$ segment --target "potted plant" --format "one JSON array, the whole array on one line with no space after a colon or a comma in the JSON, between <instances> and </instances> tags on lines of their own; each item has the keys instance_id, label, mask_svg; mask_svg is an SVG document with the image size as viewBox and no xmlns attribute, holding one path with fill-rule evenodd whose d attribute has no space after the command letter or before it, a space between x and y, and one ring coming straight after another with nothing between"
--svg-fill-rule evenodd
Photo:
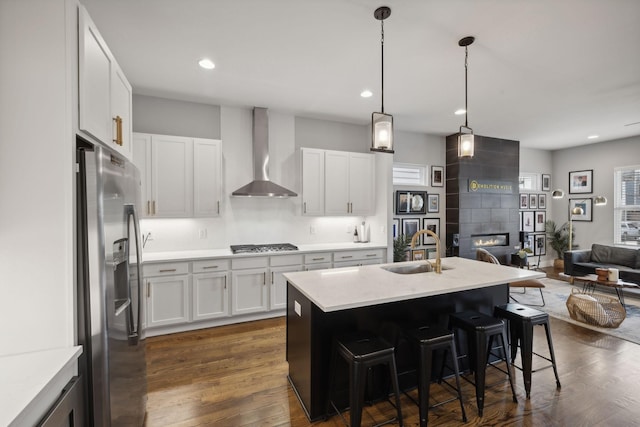
<instances>
[{"instance_id":1,"label":"potted plant","mask_svg":"<svg viewBox=\"0 0 640 427\"><path fill-rule=\"evenodd\" d=\"M547 220L545 223L545 231L547 238L547 242L556 253L557 257L554 261L554 268L564 270L564 262L563 255L565 251L569 250L569 234L570 224L565 223L558 227L553 220ZM574 233L572 237L576 237Z\"/></svg>"},{"instance_id":2,"label":"potted plant","mask_svg":"<svg viewBox=\"0 0 640 427\"><path fill-rule=\"evenodd\" d=\"M410 240L407 235L401 234L394 240L393 249L393 262L399 262L406 261L406 254L407 248L410 244Z\"/></svg>"}]
</instances>

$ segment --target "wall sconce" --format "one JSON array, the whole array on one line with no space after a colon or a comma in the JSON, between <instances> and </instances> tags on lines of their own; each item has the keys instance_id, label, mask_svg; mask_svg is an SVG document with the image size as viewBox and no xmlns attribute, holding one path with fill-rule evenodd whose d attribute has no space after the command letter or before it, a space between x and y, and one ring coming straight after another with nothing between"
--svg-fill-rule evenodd
<instances>
[{"instance_id":1,"label":"wall sconce","mask_svg":"<svg viewBox=\"0 0 640 427\"><path fill-rule=\"evenodd\" d=\"M468 46L474 42L475 38L471 36L468 36L461 39L458 44L461 46L465 47L465 124L459 128L458 143L458 157L467 157L472 158L474 155L474 146L475 144L473 130L468 125L468 87L467 83L468 71ZM469 132L462 133L464 128Z\"/></svg>"},{"instance_id":2,"label":"wall sconce","mask_svg":"<svg viewBox=\"0 0 640 427\"><path fill-rule=\"evenodd\" d=\"M383 6L376 9L374 13L375 19L379 20L381 24L381 101L381 112L376 112L372 113L372 145L370 149L372 151L388 153L394 153L393 146L393 116L384 113L384 20L390 16L391 12L389 7Z\"/></svg>"}]
</instances>

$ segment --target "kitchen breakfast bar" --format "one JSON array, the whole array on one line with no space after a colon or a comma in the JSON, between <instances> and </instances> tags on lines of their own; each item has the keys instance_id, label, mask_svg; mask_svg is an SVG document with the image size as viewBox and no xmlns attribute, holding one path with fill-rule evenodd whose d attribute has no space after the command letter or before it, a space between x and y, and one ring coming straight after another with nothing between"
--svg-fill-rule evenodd
<instances>
[{"instance_id":1,"label":"kitchen breakfast bar","mask_svg":"<svg viewBox=\"0 0 640 427\"><path fill-rule=\"evenodd\" d=\"M324 416L328 383L332 338L339 333L360 330L382 333L389 324L399 324L416 321L447 326L449 314L466 310L475 310L492 315L494 306L507 303L509 296L508 283L520 280L545 277L544 273L461 258L442 258L442 275L428 269L427 261L418 261L312 271L284 273L287 280L287 360L289 364L289 380L311 422Z\"/></svg>"}]
</instances>

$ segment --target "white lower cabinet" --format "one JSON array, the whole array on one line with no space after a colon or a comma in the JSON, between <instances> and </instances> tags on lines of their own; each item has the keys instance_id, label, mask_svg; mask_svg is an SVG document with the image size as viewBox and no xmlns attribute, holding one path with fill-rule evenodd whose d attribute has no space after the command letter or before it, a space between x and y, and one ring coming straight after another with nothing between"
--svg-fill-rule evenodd
<instances>
[{"instance_id":1,"label":"white lower cabinet","mask_svg":"<svg viewBox=\"0 0 640 427\"><path fill-rule=\"evenodd\" d=\"M228 295L228 272L217 272L215 273L207 273L193 274L192 279L193 292L192 301L192 320L194 321L218 318L228 316L229 312Z\"/></svg>"},{"instance_id":2,"label":"white lower cabinet","mask_svg":"<svg viewBox=\"0 0 640 427\"><path fill-rule=\"evenodd\" d=\"M384 259L386 251L383 249L368 249L363 250L355 250L335 252L333 256L334 261L333 266L334 268L369 265L382 263Z\"/></svg>"},{"instance_id":3,"label":"white lower cabinet","mask_svg":"<svg viewBox=\"0 0 640 427\"><path fill-rule=\"evenodd\" d=\"M287 300L286 289L286 279L282 273L291 272L302 271L302 265L303 259L302 255L283 255L279 256L274 256L270 257L270 271L271 277L270 300L269 310L282 310L286 309Z\"/></svg>"},{"instance_id":4,"label":"white lower cabinet","mask_svg":"<svg viewBox=\"0 0 640 427\"><path fill-rule=\"evenodd\" d=\"M268 288L267 284L268 262L268 257L260 257L258 258L247 258L233 259L231 276L232 280L232 303L231 314L236 315L268 311Z\"/></svg>"},{"instance_id":5,"label":"white lower cabinet","mask_svg":"<svg viewBox=\"0 0 640 427\"><path fill-rule=\"evenodd\" d=\"M189 275L177 275L179 276L151 277L146 279L147 287L147 325L149 328L160 326L170 325L188 322L190 317L189 312Z\"/></svg>"}]
</instances>

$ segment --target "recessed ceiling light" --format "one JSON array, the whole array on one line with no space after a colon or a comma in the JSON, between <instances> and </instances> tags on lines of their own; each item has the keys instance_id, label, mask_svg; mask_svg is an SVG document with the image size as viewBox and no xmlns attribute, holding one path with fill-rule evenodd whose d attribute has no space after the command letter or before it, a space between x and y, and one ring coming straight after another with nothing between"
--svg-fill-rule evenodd
<instances>
[{"instance_id":1,"label":"recessed ceiling light","mask_svg":"<svg viewBox=\"0 0 640 427\"><path fill-rule=\"evenodd\" d=\"M590 135L586 138L591 139L595 139L599 138L599 135Z\"/></svg>"},{"instance_id":2,"label":"recessed ceiling light","mask_svg":"<svg viewBox=\"0 0 640 427\"><path fill-rule=\"evenodd\" d=\"M198 62L199 66L205 69L210 70L215 68L215 64L209 59L207 58L203 58Z\"/></svg>"},{"instance_id":3,"label":"recessed ceiling light","mask_svg":"<svg viewBox=\"0 0 640 427\"><path fill-rule=\"evenodd\" d=\"M361 92L360 96L364 98L368 98L372 96L372 92L369 90L365 90Z\"/></svg>"},{"instance_id":4,"label":"recessed ceiling light","mask_svg":"<svg viewBox=\"0 0 640 427\"><path fill-rule=\"evenodd\" d=\"M454 112L455 115L462 115L466 113L466 110L464 109L459 109Z\"/></svg>"}]
</instances>

